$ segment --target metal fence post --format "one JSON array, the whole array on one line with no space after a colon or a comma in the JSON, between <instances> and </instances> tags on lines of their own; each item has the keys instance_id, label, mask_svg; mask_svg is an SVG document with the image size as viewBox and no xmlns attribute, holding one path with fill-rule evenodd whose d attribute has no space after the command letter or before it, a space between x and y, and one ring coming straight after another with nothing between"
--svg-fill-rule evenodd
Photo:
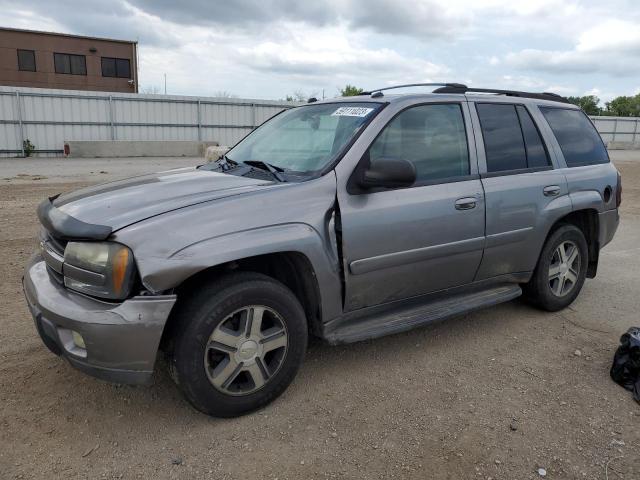
<instances>
[{"instance_id":1,"label":"metal fence post","mask_svg":"<svg viewBox=\"0 0 640 480\"><path fill-rule=\"evenodd\" d=\"M25 157L24 140L24 133L23 126L22 111L21 104L20 95L18 91L15 92L17 111L19 129L20 141L20 145L21 153L22 157Z\"/></svg>"},{"instance_id":2,"label":"metal fence post","mask_svg":"<svg viewBox=\"0 0 640 480\"><path fill-rule=\"evenodd\" d=\"M634 129L632 141L634 143L636 143L636 139L638 131L638 123L640 123L640 119L636 118L634 121Z\"/></svg>"},{"instance_id":3,"label":"metal fence post","mask_svg":"<svg viewBox=\"0 0 640 480\"><path fill-rule=\"evenodd\" d=\"M616 117L614 120L614 126L613 130L612 141L616 142L616 136L618 123L618 119Z\"/></svg>"},{"instance_id":4,"label":"metal fence post","mask_svg":"<svg viewBox=\"0 0 640 480\"><path fill-rule=\"evenodd\" d=\"M110 94L108 98L109 102L109 115L110 131L111 141L115 140L114 116L113 107L113 98Z\"/></svg>"},{"instance_id":5,"label":"metal fence post","mask_svg":"<svg viewBox=\"0 0 640 480\"><path fill-rule=\"evenodd\" d=\"M256 127L256 105L257 104L253 103L251 105L251 121L252 129L255 129Z\"/></svg>"},{"instance_id":6,"label":"metal fence post","mask_svg":"<svg viewBox=\"0 0 640 480\"><path fill-rule=\"evenodd\" d=\"M201 124L201 101L200 98L197 102L197 131L198 141L202 141Z\"/></svg>"}]
</instances>

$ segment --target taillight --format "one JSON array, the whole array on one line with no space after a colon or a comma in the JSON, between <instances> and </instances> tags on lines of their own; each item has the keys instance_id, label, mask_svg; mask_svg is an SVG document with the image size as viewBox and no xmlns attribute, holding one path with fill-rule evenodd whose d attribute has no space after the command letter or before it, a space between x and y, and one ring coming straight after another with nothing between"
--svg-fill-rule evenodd
<instances>
[{"instance_id":1,"label":"taillight","mask_svg":"<svg viewBox=\"0 0 640 480\"><path fill-rule=\"evenodd\" d=\"M621 175L618 171L617 175L617 179L616 198L616 207L620 207L622 200L622 184Z\"/></svg>"}]
</instances>

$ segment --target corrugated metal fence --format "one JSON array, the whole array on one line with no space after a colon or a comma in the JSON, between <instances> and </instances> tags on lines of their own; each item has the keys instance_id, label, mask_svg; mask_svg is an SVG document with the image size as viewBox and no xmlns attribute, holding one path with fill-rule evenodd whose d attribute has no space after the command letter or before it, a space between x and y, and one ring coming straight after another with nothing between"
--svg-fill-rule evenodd
<instances>
[{"instance_id":1,"label":"corrugated metal fence","mask_svg":"<svg viewBox=\"0 0 640 480\"><path fill-rule=\"evenodd\" d=\"M218 141L221 145L232 145L261 123L285 108L290 108L295 103L247 99L128 94L0 87L0 156L23 155L23 141L28 139L34 146L38 154L61 154L64 141L73 140L160 140Z\"/></svg>"},{"instance_id":2,"label":"corrugated metal fence","mask_svg":"<svg viewBox=\"0 0 640 480\"><path fill-rule=\"evenodd\" d=\"M640 118L632 117L593 116L592 119L601 136L606 144L613 142L635 143L636 144L640 143Z\"/></svg>"},{"instance_id":3,"label":"corrugated metal fence","mask_svg":"<svg viewBox=\"0 0 640 480\"><path fill-rule=\"evenodd\" d=\"M255 127L281 110L296 105L290 102L223 98L129 94L0 87L0 156L23 155L23 141L28 139L40 155L57 155L62 153L63 142L69 140L126 140L130 141L165 140L217 141L222 145L233 145ZM608 117L591 117L605 142L640 142L640 118Z\"/></svg>"}]
</instances>

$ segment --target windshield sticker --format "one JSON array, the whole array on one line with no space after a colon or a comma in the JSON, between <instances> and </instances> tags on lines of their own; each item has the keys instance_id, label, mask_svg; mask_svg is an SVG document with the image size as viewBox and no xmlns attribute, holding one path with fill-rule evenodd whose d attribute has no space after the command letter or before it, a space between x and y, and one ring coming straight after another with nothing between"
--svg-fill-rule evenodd
<instances>
[{"instance_id":1,"label":"windshield sticker","mask_svg":"<svg viewBox=\"0 0 640 480\"><path fill-rule=\"evenodd\" d=\"M364 117L368 115L374 108L356 107L339 107L336 111L332 113L332 116L345 116L360 117Z\"/></svg>"}]
</instances>

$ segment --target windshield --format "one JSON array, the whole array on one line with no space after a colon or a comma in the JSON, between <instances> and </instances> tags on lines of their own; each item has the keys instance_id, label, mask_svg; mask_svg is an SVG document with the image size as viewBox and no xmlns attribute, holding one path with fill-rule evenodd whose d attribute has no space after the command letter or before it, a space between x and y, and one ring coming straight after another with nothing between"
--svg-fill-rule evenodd
<instances>
[{"instance_id":1,"label":"windshield","mask_svg":"<svg viewBox=\"0 0 640 480\"><path fill-rule=\"evenodd\" d=\"M308 105L290 109L278 115L258 128L227 153L227 158L235 162L264 162L285 171L310 173L319 171L329 164L365 123L380 108L382 104L357 102L347 103L342 103Z\"/></svg>"}]
</instances>

